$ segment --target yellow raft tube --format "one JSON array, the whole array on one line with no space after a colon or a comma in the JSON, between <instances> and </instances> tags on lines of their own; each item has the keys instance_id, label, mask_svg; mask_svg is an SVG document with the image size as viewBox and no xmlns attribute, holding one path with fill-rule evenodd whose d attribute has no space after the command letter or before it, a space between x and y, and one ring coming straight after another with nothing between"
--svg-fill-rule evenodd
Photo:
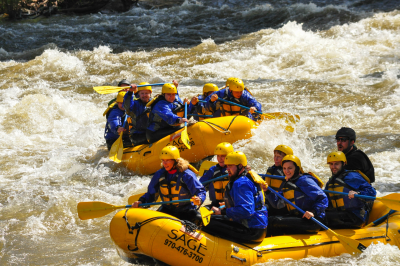
<instances>
[{"instance_id":1,"label":"yellow raft tube","mask_svg":"<svg viewBox=\"0 0 400 266\"><path fill-rule=\"evenodd\" d=\"M293 235L270 237L258 245L252 244L241 245L200 231L191 234L185 232L185 227L172 216L155 211L137 208L124 210L117 213L112 220L110 226L110 235L116 245L120 257L126 261L134 263L138 257L148 256L154 258L170 265L250 265L265 262L271 259L281 259L285 258L300 259L310 256L318 257L322 256L327 257L337 256L347 252L340 242L334 237L330 237L323 231L313 235ZM363 245L368 246L372 243L380 242L399 246L400 213L394 213L389 218L388 230L386 232L386 222L373 227L354 230L349 229L333 230L337 233L360 241ZM370 216L370 222L375 220L390 212L388 208L376 200Z\"/></svg>"},{"instance_id":2,"label":"yellow raft tube","mask_svg":"<svg viewBox=\"0 0 400 266\"><path fill-rule=\"evenodd\" d=\"M141 145L124 149L122 163L129 169L139 174L147 175L154 173L160 169L160 162L159 155L163 147L170 145L176 146L179 149L181 157L187 160L191 163L196 163L209 156L213 155L214 150L217 145L222 142L228 142L233 143L238 140L251 138L251 129L256 128L255 121L243 116L228 116L226 117L212 118L201 121L187 128L189 138L191 145L191 149L187 149L181 140L180 135L184 128L156 142L149 145Z\"/></svg>"}]
</instances>

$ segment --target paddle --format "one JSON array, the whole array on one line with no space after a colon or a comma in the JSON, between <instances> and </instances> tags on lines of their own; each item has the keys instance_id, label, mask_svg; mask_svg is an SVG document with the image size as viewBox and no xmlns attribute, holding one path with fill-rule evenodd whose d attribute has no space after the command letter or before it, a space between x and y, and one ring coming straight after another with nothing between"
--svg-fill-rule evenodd
<instances>
[{"instance_id":1,"label":"paddle","mask_svg":"<svg viewBox=\"0 0 400 266\"><path fill-rule=\"evenodd\" d=\"M134 202L139 200L145 193L140 193L142 194L133 195L128 198L128 202L129 204L133 204ZM227 176L229 175L227 174L204 182L201 184L205 185L209 183L213 182L226 177Z\"/></svg>"},{"instance_id":2,"label":"paddle","mask_svg":"<svg viewBox=\"0 0 400 266\"><path fill-rule=\"evenodd\" d=\"M189 116L202 117L208 118L212 118L214 116L210 115L203 115L193 114L189 114Z\"/></svg>"},{"instance_id":3,"label":"paddle","mask_svg":"<svg viewBox=\"0 0 400 266\"><path fill-rule=\"evenodd\" d=\"M93 88L97 93L102 94L108 94L116 92L118 92L123 89L130 88L130 86L119 87L115 86L96 86L98 87L93 87ZM161 86L165 84L166 83L156 83L154 84L149 84L141 85L137 85L137 87L155 86Z\"/></svg>"},{"instance_id":4,"label":"paddle","mask_svg":"<svg viewBox=\"0 0 400 266\"><path fill-rule=\"evenodd\" d=\"M324 229L327 230L327 235L328 233L331 237L335 236L349 253L351 254L356 253L362 253L366 248L363 244L358 241L342 235L338 234L330 229L326 226L313 217L311 217L311 220L320 226ZM305 213L305 211L301 209L274 190L272 188L268 187L269 190L288 204L289 204L303 214Z\"/></svg>"},{"instance_id":5,"label":"paddle","mask_svg":"<svg viewBox=\"0 0 400 266\"><path fill-rule=\"evenodd\" d=\"M378 200L391 209L393 209L399 211L400 209L400 193L393 193L382 197L376 197L361 195L355 194L353 195L357 198L372 200ZM333 191L328 190L324 190L324 192L329 193L343 195L348 195L348 193Z\"/></svg>"},{"instance_id":6,"label":"paddle","mask_svg":"<svg viewBox=\"0 0 400 266\"><path fill-rule=\"evenodd\" d=\"M189 149L191 149L190 142L187 131L187 122L185 122L185 126L184 130L181 133L181 139L184 145ZM185 107L184 118L187 118L187 102L185 102Z\"/></svg>"},{"instance_id":7,"label":"paddle","mask_svg":"<svg viewBox=\"0 0 400 266\"><path fill-rule=\"evenodd\" d=\"M93 202L81 202L77 204L78 215L81 220L92 219L102 217L108 214L117 209L127 208L131 208L133 206L131 205L122 205L118 206L109 204L108 203L92 201ZM172 201L162 202L144 203L138 205L141 207L155 205L170 204L182 202L187 202L192 200L190 199L184 199L182 200L178 200Z\"/></svg>"},{"instance_id":8,"label":"paddle","mask_svg":"<svg viewBox=\"0 0 400 266\"><path fill-rule=\"evenodd\" d=\"M372 227L377 225L383 222L387 219L387 217L394 213L398 212L394 210L390 210L387 214L377 219L364 227L364 228L368 227Z\"/></svg>"},{"instance_id":9,"label":"paddle","mask_svg":"<svg viewBox=\"0 0 400 266\"><path fill-rule=\"evenodd\" d=\"M211 210L209 210L205 207L201 207L199 210L201 215L202 221L204 226L207 226L210 222L211 218L210 216L215 212ZM225 208L225 205L218 207L221 209Z\"/></svg>"},{"instance_id":10,"label":"paddle","mask_svg":"<svg viewBox=\"0 0 400 266\"><path fill-rule=\"evenodd\" d=\"M118 163L120 163L122 159L123 153L123 142L122 137L124 133L124 131L123 130L120 134L119 138L114 142L110 150L109 154L109 158L115 162ZM127 120L128 115L125 115L124 123L123 124L123 128L125 128L125 124Z\"/></svg>"}]
</instances>

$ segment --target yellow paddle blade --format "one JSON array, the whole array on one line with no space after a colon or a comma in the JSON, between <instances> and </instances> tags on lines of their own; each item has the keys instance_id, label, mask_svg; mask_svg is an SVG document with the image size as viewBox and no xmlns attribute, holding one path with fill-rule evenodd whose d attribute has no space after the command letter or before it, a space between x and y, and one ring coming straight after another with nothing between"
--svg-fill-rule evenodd
<instances>
[{"instance_id":1,"label":"yellow paddle blade","mask_svg":"<svg viewBox=\"0 0 400 266\"><path fill-rule=\"evenodd\" d=\"M387 195L383 197L377 197L376 200L379 200L384 204L391 209L400 211L400 193L394 193Z\"/></svg>"},{"instance_id":2,"label":"yellow paddle blade","mask_svg":"<svg viewBox=\"0 0 400 266\"><path fill-rule=\"evenodd\" d=\"M199 173L199 171L193 166L189 164L189 166L188 166L191 171L193 171L197 176Z\"/></svg>"},{"instance_id":3,"label":"yellow paddle blade","mask_svg":"<svg viewBox=\"0 0 400 266\"><path fill-rule=\"evenodd\" d=\"M330 229L329 228L326 232L330 235L336 237L344 247L350 254L358 254L363 252L366 248L362 243L358 241L342 235L338 234Z\"/></svg>"},{"instance_id":4,"label":"yellow paddle blade","mask_svg":"<svg viewBox=\"0 0 400 266\"><path fill-rule=\"evenodd\" d=\"M125 87L109 86L96 86L98 87L93 87L93 88L97 93L102 94L108 94L118 92L123 89L130 88L129 86Z\"/></svg>"},{"instance_id":5,"label":"yellow paddle blade","mask_svg":"<svg viewBox=\"0 0 400 266\"><path fill-rule=\"evenodd\" d=\"M112 160L117 163L120 163L122 159L123 153L123 142L122 138L123 132L121 132L120 136L113 144L110 150L109 155L109 159Z\"/></svg>"},{"instance_id":6,"label":"yellow paddle blade","mask_svg":"<svg viewBox=\"0 0 400 266\"><path fill-rule=\"evenodd\" d=\"M210 169L210 167L211 167L217 164L217 162L205 161L203 161L201 165L199 170L199 174L197 175L202 176L203 176L206 171Z\"/></svg>"},{"instance_id":7,"label":"yellow paddle blade","mask_svg":"<svg viewBox=\"0 0 400 266\"><path fill-rule=\"evenodd\" d=\"M140 193L142 194L133 195L128 198L128 204L133 204L134 202L139 200L145 193Z\"/></svg>"},{"instance_id":8,"label":"yellow paddle blade","mask_svg":"<svg viewBox=\"0 0 400 266\"><path fill-rule=\"evenodd\" d=\"M106 215L119 208L125 208L125 206L116 206L102 202L79 202L77 206L78 215L81 220L92 219L105 216Z\"/></svg>"},{"instance_id":9,"label":"yellow paddle blade","mask_svg":"<svg viewBox=\"0 0 400 266\"><path fill-rule=\"evenodd\" d=\"M187 127L185 127L185 128L181 133L181 139L185 146L189 149L191 149L190 142L187 132Z\"/></svg>"},{"instance_id":10,"label":"yellow paddle blade","mask_svg":"<svg viewBox=\"0 0 400 266\"><path fill-rule=\"evenodd\" d=\"M199 210L200 212L203 224L203 226L207 226L210 222L211 218L211 216L214 212L209 210L205 207L201 207Z\"/></svg>"}]
</instances>

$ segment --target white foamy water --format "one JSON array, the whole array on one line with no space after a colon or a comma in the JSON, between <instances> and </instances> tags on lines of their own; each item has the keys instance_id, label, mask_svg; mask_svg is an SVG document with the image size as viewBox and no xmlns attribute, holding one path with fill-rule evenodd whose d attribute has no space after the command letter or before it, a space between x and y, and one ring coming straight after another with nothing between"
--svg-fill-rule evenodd
<instances>
[{"instance_id":1,"label":"white foamy water","mask_svg":"<svg viewBox=\"0 0 400 266\"><path fill-rule=\"evenodd\" d=\"M357 131L357 145L369 155L375 167L376 175L375 186L380 194L400 191L400 157L400 93L399 82L400 12L382 13L348 25L335 26L326 31L314 32L303 30L301 24L290 22L277 29L266 29L243 36L237 40L217 45L213 39L206 39L198 46L191 48L162 48L149 51L113 53L111 47L99 46L92 51L82 50L68 52L57 49L47 49L39 56L29 62L7 61L0 64L0 265L40 264L45 265L124 265L115 250L108 234L108 227L112 214L92 220L80 221L76 209L78 201L101 201L117 205L127 204L129 195L144 192L151 176L140 176L108 160L103 136L105 119L102 115L108 103L116 95L99 95L92 90L92 86L114 85L124 77L136 83L144 81L155 83L179 79L181 97L191 97L200 92L205 82L214 82L221 87L228 77L235 76L242 78L253 94L262 103L264 112L289 112L300 115L301 119L292 134L284 130L282 121L271 120L263 123L254 131L252 139L239 141L233 147L245 152L251 165L259 172L264 172L273 162L273 148L279 144L288 144L301 159L306 171L312 171L326 181L330 173L326 163L326 155L337 147L333 135L341 126L350 126ZM333 258L309 258L298 261L287 260L270 262L265 264L284 265L385 265L398 263L400 254L397 247L379 244L369 247L363 255L356 257L345 255Z\"/></svg>"}]
</instances>

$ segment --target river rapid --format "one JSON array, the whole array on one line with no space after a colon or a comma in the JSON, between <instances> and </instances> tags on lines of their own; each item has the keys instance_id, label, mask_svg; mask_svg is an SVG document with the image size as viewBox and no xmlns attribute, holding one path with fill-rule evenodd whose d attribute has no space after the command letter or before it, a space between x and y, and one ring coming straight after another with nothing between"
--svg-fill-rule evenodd
<instances>
[{"instance_id":1,"label":"river rapid","mask_svg":"<svg viewBox=\"0 0 400 266\"><path fill-rule=\"evenodd\" d=\"M336 148L335 133L342 126L352 127L357 133L357 146L368 154L375 167L376 179L374 185L380 195L400 191L400 20L399 1L253 1L219 0L215 1L189 1L164 9L145 9L138 6L123 14L95 14L80 16L57 16L13 22L0 21L0 265L129 265L120 259L109 236L108 228L112 215L82 222L77 215L77 203L84 201L101 201L117 205L125 205L129 196L144 191L152 176L136 175L121 165L109 161L103 136L105 119L102 115L113 95L99 95L93 91L92 86L116 85L123 77L135 83L146 81L152 83L167 82L178 79L180 96L191 97L200 93L205 82L214 82L221 88L228 77L240 77L262 105L264 112L289 112L302 117L292 134L284 130L281 121L273 120L263 122L254 132L251 139L236 142L233 147L246 153L249 162L256 171L263 172L273 163L273 148L279 144L289 145L300 158L304 169L315 173L326 181L330 173L325 157ZM370 247L361 256L344 255L332 258L309 258L298 261L290 260L273 261L264 265L387 265L400 263L400 252L397 247L379 244ZM155 95L161 88L154 88Z\"/></svg>"}]
</instances>

